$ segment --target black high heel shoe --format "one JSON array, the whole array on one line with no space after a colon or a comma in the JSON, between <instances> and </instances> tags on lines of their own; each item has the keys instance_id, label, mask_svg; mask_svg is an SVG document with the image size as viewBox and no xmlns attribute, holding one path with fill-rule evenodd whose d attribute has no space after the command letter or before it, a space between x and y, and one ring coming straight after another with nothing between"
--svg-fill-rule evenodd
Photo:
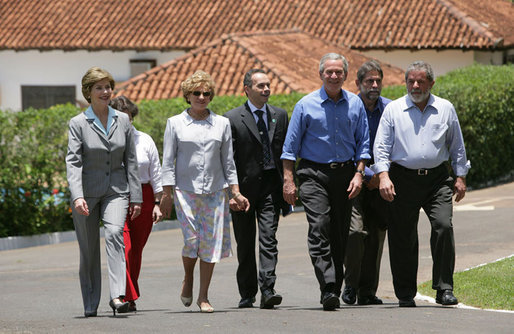
<instances>
[{"instance_id":1,"label":"black high heel shoe","mask_svg":"<svg viewBox=\"0 0 514 334\"><path fill-rule=\"evenodd\" d=\"M119 313L127 313L129 310L129 302L123 302L118 298L113 298L109 303L109 304L113 311L113 315L116 316L116 311Z\"/></svg>"}]
</instances>

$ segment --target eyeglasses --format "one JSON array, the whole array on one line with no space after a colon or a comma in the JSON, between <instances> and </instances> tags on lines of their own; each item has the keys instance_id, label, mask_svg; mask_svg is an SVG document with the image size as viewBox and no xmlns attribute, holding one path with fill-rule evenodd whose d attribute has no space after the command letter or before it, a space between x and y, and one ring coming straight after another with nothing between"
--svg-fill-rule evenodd
<instances>
[{"instance_id":1,"label":"eyeglasses","mask_svg":"<svg viewBox=\"0 0 514 334\"><path fill-rule=\"evenodd\" d=\"M195 96L199 96L203 94L204 97L208 97L212 94L211 93L210 91L204 92L198 91L194 91L191 93Z\"/></svg>"}]
</instances>

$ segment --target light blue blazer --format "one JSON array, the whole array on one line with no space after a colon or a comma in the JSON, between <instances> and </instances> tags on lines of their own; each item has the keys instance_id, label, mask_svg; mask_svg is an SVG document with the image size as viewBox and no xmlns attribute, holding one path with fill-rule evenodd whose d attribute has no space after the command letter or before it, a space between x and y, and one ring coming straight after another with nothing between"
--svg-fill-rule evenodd
<instances>
[{"instance_id":1,"label":"light blue blazer","mask_svg":"<svg viewBox=\"0 0 514 334\"><path fill-rule=\"evenodd\" d=\"M112 125L107 135L96 126L93 119L88 119L84 112L72 118L69 125L68 149L66 159L67 175L71 196L72 204L77 198L94 197L102 197L110 189L117 193L130 193L130 203L142 203L142 192L139 177L136 149L133 134L133 128L128 116L123 113L113 109L115 113Z\"/></svg>"}]
</instances>

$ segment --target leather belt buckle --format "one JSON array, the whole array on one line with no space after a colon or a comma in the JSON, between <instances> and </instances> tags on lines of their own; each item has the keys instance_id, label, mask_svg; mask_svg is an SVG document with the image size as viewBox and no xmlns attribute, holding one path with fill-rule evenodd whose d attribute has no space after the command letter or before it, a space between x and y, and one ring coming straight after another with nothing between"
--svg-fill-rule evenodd
<instances>
[{"instance_id":1,"label":"leather belt buckle","mask_svg":"<svg viewBox=\"0 0 514 334\"><path fill-rule=\"evenodd\" d=\"M329 167L332 169L337 169L339 167L339 163L335 162L333 162L329 164Z\"/></svg>"},{"instance_id":2,"label":"leather belt buckle","mask_svg":"<svg viewBox=\"0 0 514 334\"><path fill-rule=\"evenodd\" d=\"M428 170L426 169L418 169L417 171L417 175L421 176L425 176L428 175Z\"/></svg>"}]
</instances>

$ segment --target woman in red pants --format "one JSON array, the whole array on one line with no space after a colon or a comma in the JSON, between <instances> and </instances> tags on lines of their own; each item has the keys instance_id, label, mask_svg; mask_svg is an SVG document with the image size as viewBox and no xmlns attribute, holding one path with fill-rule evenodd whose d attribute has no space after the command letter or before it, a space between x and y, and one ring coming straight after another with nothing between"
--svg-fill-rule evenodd
<instances>
[{"instance_id":1,"label":"woman in red pants","mask_svg":"<svg viewBox=\"0 0 514 334\"><path fill-rule=\"evenodd\" d=\"M136 311L136 306L135 301L140 295L138 283L142 260L142 253L151 231L153 224L161 220L162 216L159 206L162 193L161 176L161 168L158 151L154 142L148 134L138 131L134 128L134 134L140 178L142 184L143 198L141 213L137 218L133 220L128 216L125 222L124 233L125 252L127 273L126 286L125 301L129 303L129 311ZM134 103L124 96L120 96L112 99L111 104L113 108L128 114L131 121L138 113L138 108Z\"/></svg>"}]
</instances>

